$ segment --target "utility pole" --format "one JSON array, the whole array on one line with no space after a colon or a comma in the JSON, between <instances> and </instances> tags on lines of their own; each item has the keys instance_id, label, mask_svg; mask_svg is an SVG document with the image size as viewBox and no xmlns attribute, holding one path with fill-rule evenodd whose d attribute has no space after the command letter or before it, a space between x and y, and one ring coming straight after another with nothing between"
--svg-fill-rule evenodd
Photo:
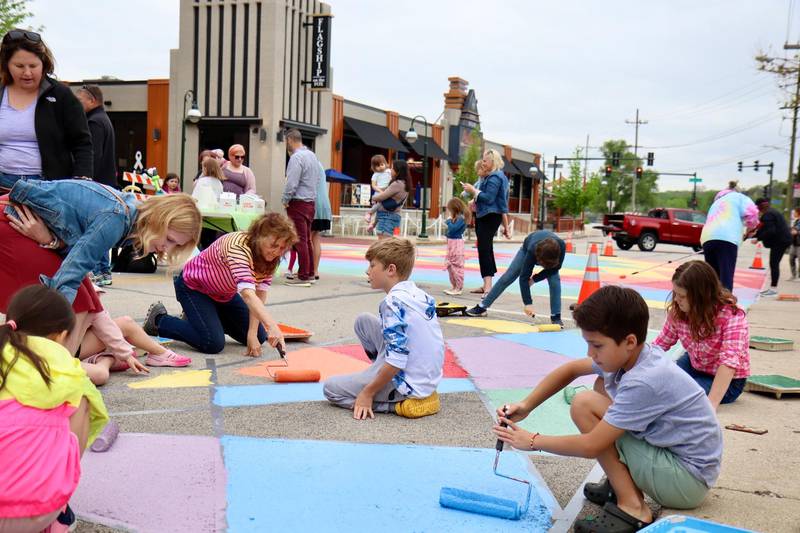
<instances>
[{"instance_id":1,"label":"utility pole","mask_svg":"<svg viewBox=\"0 0 800 533\"><path fill-rule=\"evenodd\" d=\"M636 112L636 117L634 121L625 120L626 124L634 124L635 126L634 158L637 159L637 165L638 163L638 133L639 125L643 125L648 123L648 121L639 119L639 110L637 107ZM633 172L633 181L631 201L632 205L632 211L636 212L636 191L637 181L636 172Z\"/></svg>"},{"instance_id":2,"label":"utility pole","mask_svg":"<svg viewBox=\"0 0 800 533\"><path fill-rule=\"evenodd\" d=\"M785 199L785 210L784 214L786 219L790 221L793 204L794 186L794 166L795 148L797 129L798 107L800 104L800 65L797 69L797 77L795 83L795 91L793 100L790 106L793 111L791 139L789 159L787 183L787 193ZM800 44L790 44L786 43L783 50L800 50ZM800 176L800 164L797 171ZM770 186L770 193L772 192Z\"/></svg>"}]
</instances>

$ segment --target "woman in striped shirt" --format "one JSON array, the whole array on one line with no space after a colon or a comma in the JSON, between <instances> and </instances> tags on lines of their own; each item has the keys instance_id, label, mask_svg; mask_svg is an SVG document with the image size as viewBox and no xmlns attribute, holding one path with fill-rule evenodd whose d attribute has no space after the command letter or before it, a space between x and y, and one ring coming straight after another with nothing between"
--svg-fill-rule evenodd
<instances>
[{"instance_id":1,"label":"woman in striped shirt","mask_svg":"<svg viewBox=\"0 0 800 533\"><path fill-rule=\"evenodd\" d=\"M749 330L745 312L737 306L736 299L721 283L714 269L705 261L689 261L679 266L672 277L673 285L672 301L668 304L666 321L661 332L653 344L667 351L679 340L686 350L685 354L677 360L677 364L685 371L705 390L714 409L721 403L730 403L736 400L743 390L747 378L750 374L749 341Z\"/></svg>"},{"instance_id":2,"label":"woman in striped shirt","mask_svg":"<svg viewBox=\"0 0 800 533\"><path fill-rule=\"evenodd\" d=\"M269 213L256 220L247 232L234 232L223 235L198 255L188 261L180 274L174 278L176 297L184 311L185 319L169 315L161 301L150 306L144 326L147 333L183 341L203 353L219 353L225 348L225 333L247 347L246 356L261 356L261 344L268 339L270 346L285 343L277 323L265 309L267 292L282 255L298 240L294 225L286 216L276 213Z\"/></svg>"}]
</instances>

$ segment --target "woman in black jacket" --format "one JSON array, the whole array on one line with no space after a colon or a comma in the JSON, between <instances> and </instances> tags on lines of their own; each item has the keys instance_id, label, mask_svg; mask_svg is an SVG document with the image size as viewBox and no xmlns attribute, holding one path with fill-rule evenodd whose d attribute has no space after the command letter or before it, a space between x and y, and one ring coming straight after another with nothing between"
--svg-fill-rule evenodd
<instances>
[{"instance_id":1,"label":"woman in black jacket","mask_svg":"<svg viewBox=\"0 0 800 533\"><path fill-rule=\"evenodd\" d=\"M14 29L4 35L0 49L0 187L9 188L19 179L57 179L79 177L93 177L92 144L85 114L81 105L70 89L51 77L54 69L53 56L38 33Z\"/></svg>"},{"instance_id":2,"label":"woman in black jacket","mask_svg":"<svg viewBox=\"0 0 800 533\"><path fill-rule=\"evenodd\" d=\"M756 202L760 215L760 223L755 232L755 238L761 241L765 247L770 249L769 261L770 265L771 287L761 292L761 296L772 296L777 294L780 263L782 258L792 241L788 225L782 214L770 206L770 201L766 198L760 198Z\"/></svg>"}]
</instances>

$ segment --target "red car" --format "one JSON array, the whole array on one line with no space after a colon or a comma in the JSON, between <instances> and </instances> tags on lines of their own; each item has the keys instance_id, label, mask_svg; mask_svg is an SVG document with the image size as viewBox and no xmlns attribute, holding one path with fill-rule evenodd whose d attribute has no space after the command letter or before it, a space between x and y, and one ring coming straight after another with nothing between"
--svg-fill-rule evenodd
<instances>
[{"instance_id":1,"label":"red car","mask_svg":"<svg viewBox=\"0 0 800 533\"><path fill-rule=\"evenodd\" d=\"M628 250L636 243L642 251L653 251L658 242L688 246L697 251L701 250L700 238L702 230L706 220L706 214L695 210L675 208L654 208L649 211L646 216L628 213L610 214L605 215L603 219L603 225L594 227L602 230L604 236L611 234L621 250Z\"/></svg>"}]
</instances>

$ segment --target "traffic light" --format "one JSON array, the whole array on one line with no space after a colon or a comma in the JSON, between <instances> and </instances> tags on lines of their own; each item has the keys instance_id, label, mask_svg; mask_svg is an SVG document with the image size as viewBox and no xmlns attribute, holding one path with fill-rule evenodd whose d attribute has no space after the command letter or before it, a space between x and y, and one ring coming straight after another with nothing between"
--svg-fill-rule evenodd
<instances>
[{"instance_id":1,"label":"traffic light","mask_svg":"<svg viewBox=\"0 0 800 533\"><path fill-rule=\"evenodd\" d=\"M753 170L757 172L758 170L759 172L759 161L757 160L755 160L753 166Z\"/></svg>"},{"instance_id":2,"label":"traffic light","mask_svg":"<svg viewBox=\"0 0 800 533\"><path fill-rule=\"evenodd\" d=\"M618 152L612 152L612 161L611 166L615 167L619 166L620 162L620 153Z\"/></svg>"},{"instance_id":3,"label":"traffic light","mask_svg":"<svg viewBox=\"0 0 800 533\"><path fill-rule=\"evenodd\" d=\"M737 163L738 167L738 172L742 172L743 167L743 163L740 161Z\"/></svg>"},{"instance_id":4,"label":"traffic light","mask_svg":"<svg viewBox=\"0 0 800 533\"><path fill-rule=\"evenodd\" d=\"M636 170L636 174L637 180L639 180L641 179L643 175L643 171L642 167L637 167Z\"/></svg>"},{"instance_id":5,"label":"traffic light","mask_svg":"<svg viewBox=\"0 0 800 533\"><path fill-rule=\"evenodd\" d=\"M612 167L611 165L607 165L605 168L605 176L607 177L611 177L612 173Z\"/></svg>"},{"instance_id":6,"label":"traffic light","mask_svg":"<svg viewBox=\"0 0 800 533\"><path fill-rule=\"evenodd\" d=\"M654 164L654 153L652 152L648 152L647 155L647 166L653 166Z\"/></svg>"}]
</instances>

